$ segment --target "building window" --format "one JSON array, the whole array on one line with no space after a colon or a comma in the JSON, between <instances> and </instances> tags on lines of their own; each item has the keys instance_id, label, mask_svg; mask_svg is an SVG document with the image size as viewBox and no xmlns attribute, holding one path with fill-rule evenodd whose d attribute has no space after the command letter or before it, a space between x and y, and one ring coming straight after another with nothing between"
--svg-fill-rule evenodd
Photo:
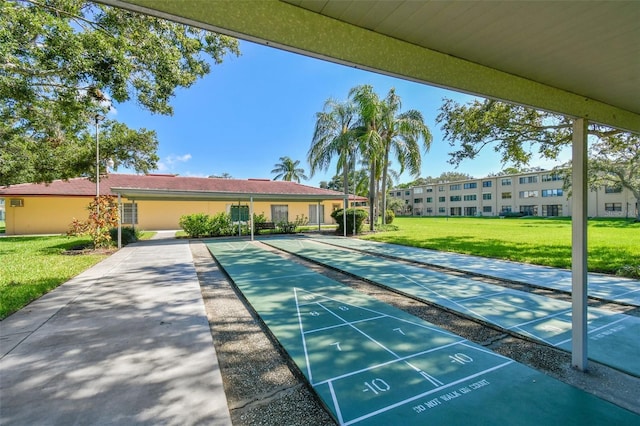
<instances>
[{"instance_id":1,"label":"building window","mask_svg":"<svg viewBox=\"0 0 640 426\"><path fill-rule=\"evenodd\" d=\"M443 196L438 198L439 202L446 202L446 197Z\"/></svg>"},{"instance_id":2,"label":"building window","mask_svg":"<svg viewBox=\"0 0 640 426\"><path fill-rule=\"evenodd\" d=\"M512 206L508 205L503 205L501 209L502 212L508 213L512 212Z\"/></svg>"},{"instance_id":3,"label":"building window","mask_svg":"<svg viewBox=\"0 0 640 426\"><path fill-rule=\"evenodd\" d=\"M471 182L469 183L465 183L464 185L464 189L472 189L477 188L477 182Z\"/></svg>"},{"instance_id":4,"label":"building window","mask_svg":"<svg viewBox=\"0 0 640 426\"><path fill-rule=\"evenodd\" d=\"M432 214L433 213L433 209L430 207L429 206L426 210L428 214Z\"/></svg>"},{"instance_id":5,"label":"building window","mask_svg":"<svg viewBox=\"0 0 640 426\"><path fill-rule=\"evenodd\" d=\"M288 205L271 205L271 218L272 222L276 223L283 222L288 222Z\"/></svg>"},{"instance_id":6,"label":"building window","mask_svg":"<svg viewBox=\"0 0 640 426\"><path fill-rule=\"evenodd\" d=\"M533 216L537 216L538 214L538 206L536 205L522 205L524 206L520 206L520 212L526 215Z\"/></svg>"},{"instance_id":7,"label":"building window","mask_svg":"<svg viewBox=\"0 0 640 426\"><path fill-rule=\"evenodd\" d=\"M464 210L464 215L467 216L476 216L477 212L477 208L475 207L465 207Z\"/></svg>"},{"instance_id":8,"label":"building window","mask_svg":"<svg viewBox=\"0 0 640 426\"><path fill-rule=\"evenodd\" d=\"M611 186L607 185L605 187L605 193L621 193L622 191L622 186L620 185L615 185Z\"/></svg>"},{"instance_id":9,"label":"building window","mask_svg":"<svg viewBox=\"0 0 640 426\"><path fill-rule=\"evenodd\" d=\"M563 180L561 176L556 174L546 174L542 175L542 182L557 181L559 181Z\"/></svg>"},{"instance_id":10,"label":"building window","mask_svg":"<svg viewBox=\"0 0 640 426\"><path fill-rule=\"evenodd\" d=\"M450 190L461 190L461 184L453 184L455 185L450 185Z\"/></svg>"},{"instance_id":11,"label":"building window","mask_svg":"<svg viewBox=\"0 0 640 426\"><path fill-rule=\"evenodd\" d=\"M408 196L412 193L408 190L406 192L405 190L405 195Z\"/></svg>"},{"instance_id":12,"label":"building window","mask_svg":"<svg viewBox=\"0 0 640 426\"><path fill-rule=\"evenodd\" d=\"M461 201L461 196L457 195L458 196L450 196L450 201L454 202Z\"/></svg>"},{"instance_id":13,"label":"building window","mask_svg":"<svg viewBox=\"0 0 640 426\"><path fill-rule=\"evenodd\" d=\"M414 200L414 204L421 204L423 202L423 198L415 198Z\"/></svg>"},{"instance_id":14,"label":"building window","mask_svg":"<svg viewBox=\"0 0 640 426\"><path fill-rule=\"evenodd\" d=\"M512 185L512 181L511 178L505 178L501 180L501 185L504 186L508 186Z\"/></svg>"},{"instance_id":15,"label":"building window","mask_svg":"<svg viewBox=\"0 0 640 426\"><path fill-rule=\"evenodd\" d=\"M450 215L453 216L460 216L462 215L462 211L461 207L452 207L450 210Z\"/></svg>"},{"instance_id":16,"label":"building window","mask_svg":"<svg viewBox=\"0 0 640 426\"><path fill-rule=\"evenodd\" d=\"M245 205L231 205L230 210L231 218L232 222L244 222L248 221L249 217L249 206Z\"/></svg>"},{"instance_id":17,"label":"building window","mask_svg":"<svg viewBox=\"0 0 640 426\"><path fill-rule=\"evenodd\" d=\"M431 193L433 192L433 188L429 187L431 188L427 188L426 191L427 193Z\"/></svg>"},{"instance_id":18,"label":"building window","mask_svg":"<svg viewBox=\"0 0 640 426\"><path fill-rule=\"evenodd\" d=\"M483 181L482 184L483 187L485 188L492 187L492 181Z\"/></svg>"},{"instance_id":19,"label":"building window","mask_svg":"<svg viewBox=\"0 0 640 426\"><path fill-rule=\"evenodd\" d=\"M483 206L483 213L492 213L492 206Z\"/></svg>"},{"instance_id":20,"label":"building window","mask_svg":"<svg viewBox=\"0 0 640 426\"><path fill-rule=\"evenodd\" d=\"M413 189L414 194L422 194L423 192L423 188L419 187L417 187Z\"/></svg>"},{"instance_id":21,"label":"building window","mask_svg":"<svg viewBox=\"0 0 640 426\"><path fill-rule=\"evenodd\" d=\"M492 198L492 194L490 193L483 193L482 196L483 196L483 200L491 200Z\"/></svg>"},{"instance_id":22,"label":"building window","mask_svg":"<svg viewBox=\"0 0 640 426\"><path fill-rule=\"evenodd\" d=\"M605 211L612 212L621 212L622 210L622 203L605 203Z\"/></svg>"},{"instance_id":23,"label":"building window","mask_svg":"<svg viewBox=\"0 0 640 426\"><path fill-rule=\"evenodd\" d=\"M397 191L396 194L397 197L401 197L402 196L402 192L401 191Z\"/></svg>"},{"instance_id":24,"label":"building window","mask_svg":"<svg viewBox=\"0 0 640 426\"><path fill-rule=\"evenodd\" d=\"M321 223L325 223L324 218L324 205L320 204L309 204L309 223L314 223L316 224ZM320 222L318 222L318 218L317 212L318 214L318 209L319 207L319 212Z\"/></svg>"},{"instance_id":25,"label":"building window","mask_svg":"<svg viewBox=\"0 0 640 426\"><path fill-rule=\"evenodd\" d=\"M502 192L501 197L503 199L511 199L512 197L512 193L510 192Z\"/></svg>"},{"instance_id":26,"label":"building window","mask_svg":"<svg viewBox=\"0 0 640 426\"><path fill-rule=\"evenodd\" d=\"M122 224L129 224L134 225L138 224L138 213L137 204L133 203L122 203Z\"/></svg>"},{"instance_id":27,"label":"building window","mask_svg":"<svg viewBox=\"0 0 640 426\"><path fill-rule=\"evenodd\" d=\"M520 191L519 194L519 198L529 198L538 197L539 192L536 190L533 190L529 191Z\"/></svg>"},{"instance_id":28,"label":"building window","mask_svg":"<svg viewBox=\"0 0 640 426\"><path fill-rule=\"evenodd\" d=\"M441 192L445 191L444 187L445 186L441 185L438 187L438 191Z\"/></svg>"},{"instance_id":29,"label":"building window","mask_svg":"<svg viewBox=\"0 0 640 426\"><path fill-rule=\"evenodd\" d=\"M549 217L563 216L562 215L562 205L543 205L542 208L542 216Z\"/></svg>"},{"instance_id":30,"label":"building window","mask_svg":"<svg viewBox=\"0 0 640 426\"><path fill-rule=\"evenodd\" d=\"M475 201L477 198L475 194L467 194L469 195L464 195L464 201Z\"/></svg>"},{"instance_id":31,"label":"building window","mask_svg":"<svg viewBox=\"0 0 640 426\"><path fill-rule=\"evenodd\" d=\"M438 213L445 214L446 212L446 211L445 207L439 207L438 212Z\"/></svg>"},{"instance_id":32,"label":"building window","mask_svg":"<svg viewBox=\"0 0 640 426\"><path fill-rule=\"evenodd\" d=\"M549 197L562 196L563 194L563 190L561 189L551 189L547 190L542 190L542 197Z\"/></svg>"},{"instance_id":33,"label":"building window","mask_svg":"<svg viewBox=\"0 0 640 426\"><path fill-rule=\"evenodd\" d=\"M530 184L537 183L538 179L538 177L534 175L535 176L528 176L520 177L519 179L519 183L522 184Z\"/></svg>"},{"instance_id":34,"label":"building window","mask_svg":"<svg viewBox=\"0 0 640 426\"><path fill-rule=\"evenodd\" d=\"M426 200L427 203L432 203L433 201L433 197L427 197Z\"/></svg>"}]
</instances>

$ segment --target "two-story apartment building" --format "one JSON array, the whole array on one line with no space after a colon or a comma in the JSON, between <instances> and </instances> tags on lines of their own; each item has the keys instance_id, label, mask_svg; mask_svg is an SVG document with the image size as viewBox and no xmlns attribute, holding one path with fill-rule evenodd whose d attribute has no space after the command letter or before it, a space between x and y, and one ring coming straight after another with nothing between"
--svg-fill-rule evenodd
<instances>
[{"instance_id":1,"label":"two-story apartment building","mask_svg":"<svg viewBox=\"0 0 640 426\"><path fill-rule=\"evenodd\" d=\"M550 217L555 216L571 216L571 200L564 190L562 177L550 171L538 171L511 175L489 177L452 182L441 182L403 189L395 188L390 191L390 196L403 200L404 206L394 212L399 215L426 216L496 216L511 212L518 212L526 215ZM628 189L620 187L604 187L594 191L589 191L588 200L588 216L593 217L635 217L639 202Z\"/></svg>"}]
</instances>

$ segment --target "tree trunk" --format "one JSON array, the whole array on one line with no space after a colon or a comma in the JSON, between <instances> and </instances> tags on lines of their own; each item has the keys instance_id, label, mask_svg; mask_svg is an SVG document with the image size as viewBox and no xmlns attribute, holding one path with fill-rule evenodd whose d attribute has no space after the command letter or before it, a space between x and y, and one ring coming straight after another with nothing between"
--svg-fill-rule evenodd
<instances>
[{"instance_id":1,"label":"tree trunk","mask_svg":"<svg viewBox=\"0 0 640 426\"><path fill-rule=\"evenodd\" d=\"M370 231L374 231L375 212L376 192L376 186L377 188L375 176L376 166L376 161L372 160L370 167L369 198L370 208L369 207L370 219Z\"/></svg>"},{"instance_id":2,"label":"tree trunk","mask_svg":"<svg viewBox=\"0 0 640 426\"><path fill-rule=\"evenodd\" d=\"M348 206L348 197L349 191L348 172L349 167L348 158L348 153L345 153L345 156L343 170L343 177L344 191L345 197L343 209L343 220L344 236L346 237L347 233L346 229L347 223L346 217Z\"/></svg>"},{"instance_id":3,"label":"tree trunk","mask_svg":"<svg viewBox=\"0 0 640 426\"><path fill-rule=\"evenodd\" d=\"M390 147L387 145L385 148L385 156L383 160L384 161L383 166L381 197L382 201L382 210L381 214L382 218L382 224L385 225L386 223L386 215L387 193L386 189L387 185L388 171L389 162L388 157L389 157Z\"/></svg>"}]
</instances>

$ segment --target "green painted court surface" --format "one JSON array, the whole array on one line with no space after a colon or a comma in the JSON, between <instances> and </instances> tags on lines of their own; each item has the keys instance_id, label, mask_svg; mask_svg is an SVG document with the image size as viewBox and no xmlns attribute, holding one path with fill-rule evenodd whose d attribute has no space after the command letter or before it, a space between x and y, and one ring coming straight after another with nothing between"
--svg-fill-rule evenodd
<instances>
[{"instance_id":1,"label":"green painted court surface","mask_svg":"<svg viewBox=\"0 0 640 426\"><path fill-rule=\"evenodd\" d=\"M485 349L422 320L374 299L260 247L259 243L217 240L206 245L312 386L339 424L378 425L470 424L479 425L511 424L516 425L563 424L578 425L598 424L635 425L640 421L639 416Z\"/></svg>"},{"instance_id":2,"label":"green painted court surface","mask_svg":"<svg viewBox=\"0 0 640 426\"><path fill-rule=\"evenodd\" d=\"M571 347L571 303L440 272L399 263L389 259L343 249L318 242L313 239L297 238L271 238L263 242L272 246L354 275L406 294L447 308L482 321L496 325L503 329L570 351ZM638 377L640 373L640 318L611 312L600 309L588 308L588 348L589 358Z\"/></svg>"},{"instance_id":3,"label":"green painted court surface","mask_svg":"<svg viewBox=\"0 0 640 426\"><path fill-rule=\"evenodd\" d=\"M369 253L404 259L419 263L447 268L524 283L542 288L547 288L571 293L572 281L571 271L543 266L519 263L503 260L431 250L393 244L349 238L330 236L320 236L313 239L341 247L364 251ZM640 307L640 281L628 278L591 273L587 275L589 295L596 298Z\"/></svg>"}]
</instances>

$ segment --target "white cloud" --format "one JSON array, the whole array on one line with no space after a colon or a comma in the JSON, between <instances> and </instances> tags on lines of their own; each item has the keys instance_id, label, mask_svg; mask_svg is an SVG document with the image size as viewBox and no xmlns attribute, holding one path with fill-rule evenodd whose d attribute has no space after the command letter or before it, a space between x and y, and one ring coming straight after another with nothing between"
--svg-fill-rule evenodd
<instances>
[{"instance_id":1,"label":"white cloud","mask_svg":"<svg viewBox=\"0 0 640 426\"><path fill-rule=\"evenodd\" d=\"M166 157L165 161L168 165L172 165L176 163L183 163L188 161L192 158L192 154L186 153L188 154L180 155L176 155L172 154Z\"/></svg>"},{"instance_id":2,"label":"white cloud","mask_svg":"<svg viewBox=\"0 0 640 426\"><path fill-rule=\"evenodd\" d=\"M160 172L168 172L172 171L173 167L179 163L185 163L189 161L193 156L189 153L182 155L170 154L165 158L159 161L158 161L156 170Z\"/></svg>"}]
</instances>

